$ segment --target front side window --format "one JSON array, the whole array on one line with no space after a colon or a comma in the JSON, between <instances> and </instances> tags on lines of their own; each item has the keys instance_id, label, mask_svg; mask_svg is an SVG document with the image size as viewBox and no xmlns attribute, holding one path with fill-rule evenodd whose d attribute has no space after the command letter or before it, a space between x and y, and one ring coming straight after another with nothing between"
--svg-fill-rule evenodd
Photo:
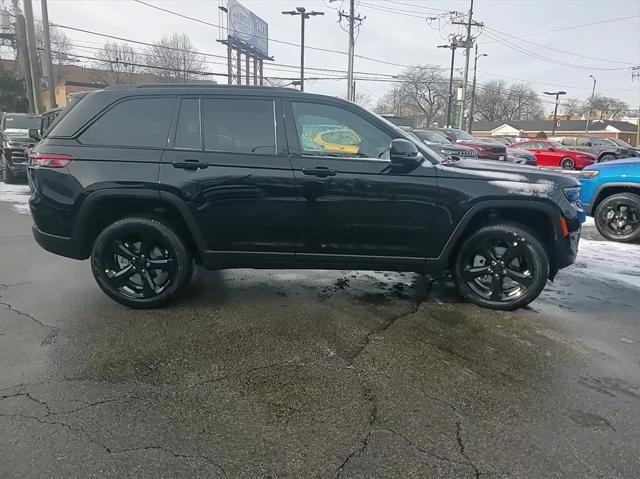
<instances>
[{"instance_id":1,"label":"front side window","mask_svg":"<svg viewBox=\"0 0 640 479\"><path fill-rule=\"evenodd\" d=\"M592 146L592 143L590 139L585 137L579 137L577 140L577 146L588 146L588 147Z\"/></svg>"},{"instance_id":2,"label":"front side window","mask_svg":"<svg viewBox=\"0 0 640 479\"><path fill-rule=\"evenodd\" d=\"M576 144L576 138L574 137L566 137L562 139L562 144L568 146L575 146Z\"/></svg>"},{"instance_id":3,"label":"front side window","mask_svg":"<svg viewBox=\"0 0 640 479\"><path fill-rule=\"evenodd\" d=\"M95 121L81 135L79 139L81 143L91 145L123 146L132 147L162 148L166 146L174 104L174 97L166 98L138 98L126 100L118 103Z\"/></svg>"},{"instance_id":4,"label":"front side window","mask_svg":"<svg viewBox=\"0 0 640 479\"><path fill-rule=\"evenodd\" d=\"M277 154L276 135L274 119L274 102L269 100L239 99L228 98L224 99L202 99L202 117L205 150L249 154Z\"/></svg>"},{"instance_id":5,"label":"front side window","mask_svg":"<svg viewBox=\"0 0 640 479\"><path fill-rule=\"evenodd\" d=\"M392 137L361 117L347 110L338 107L313 103L292 102L292 107L302 154L314 156L359 157L368 158L389 158L389 148Z\"/></svg>"}]
</instances>

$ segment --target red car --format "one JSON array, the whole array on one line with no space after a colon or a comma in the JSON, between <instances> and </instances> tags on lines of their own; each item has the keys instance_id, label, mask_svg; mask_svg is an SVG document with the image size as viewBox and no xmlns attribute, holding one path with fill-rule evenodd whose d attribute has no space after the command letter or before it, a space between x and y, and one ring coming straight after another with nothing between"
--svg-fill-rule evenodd
<instances>
[{"instance_id":1,"label":"red car","mask_svg":"<svg viewBox=\"0 0 640 479\"><path fill-rule=\"evenodd\" d=\"M597 158L593 155L588 153L573 150L563 149L558 144L544 140L532 139L511 145L512 147L525 149L534 153L536 160L538 166L545 166L560 167L564 169L575 169L580 170L597 162Z\"/></svg>"}]
</instances>

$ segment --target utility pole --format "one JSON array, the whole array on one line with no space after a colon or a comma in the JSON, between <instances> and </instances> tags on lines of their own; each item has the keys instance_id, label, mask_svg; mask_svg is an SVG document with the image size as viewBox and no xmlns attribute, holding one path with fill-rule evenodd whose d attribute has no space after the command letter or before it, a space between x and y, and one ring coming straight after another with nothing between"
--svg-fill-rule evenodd
<instances>
[{"instance_id":1,"label":"utility pole","mask_svg":"<svg viewBox=\"0 0 640 479\"><path fill-rule=\"evenodd\" d=\"M299 15L301 18L301 49L300 72L300 87L301 91L304 91L304 61L305 39L305 21L311 17L311 16L324 15L324 12L314 11L307 12L304 7L296 7L296 10L288 11L283 11L282 14L287 15L293 15L291 16Z\"/></svg>"},{"instance_id":2,"label":"utility pole","mask_svg":"<svg viewBox=\"0 0 640 479\"><path fill-rule=\"evenodd\" d=\"M50 29L48 15L48 9L47 0L41 0L41 4L43 21L44 43L44 50L45 62L47 69L47 79L50 102L50 109L56 108L55 85L55 80L52 62L51 50ZM31 0L26 0L24 1L28 2Z\"/></svg>"},{"instance_id":3,"label":"utility pole","mask_svg":"<svg viewBox=\"0 0 640 479\"><path fill-rule=\"evenodd\" d=\"M43 111L41 93L41 79L37 53L37 47L36 43L35 30L31 0L24 0L24 8L25 12L27 45L29 53L29 60L31 75L31 83L33 92L35 113L42 113Z\"/></svg>"},{"instance_id":4,"label":"utility pole","mask_svg":"<svg viewBox=\"0 0 640 479\"><path fill-rule=\"evenodd\" d=\"M639 112L639 118L636 119L636 147L640 147L640 110ZM632 81L640 80L640 65L631 68L632 72ZM639 88L639 92L640 94L640 90ZM640 84L639 87L640 89Z\"/></svg>"},{"instance_id":5,"label":"utility pole","mask_svg":"<svg viewBox=\"0 0 640 479\"><path fill-rule=\"evenodd\" d=\"M461 110L458 127L462 129L464 125L464 113L466 106L466 101L468 85L469 64L471 52L471 48L473 45L473 39L471 35L471 29L473 26L480 27L484 24L473 21L473 6L474 0L470 0L470 6L467 19L465 22L457 21L452 22L452 24L461 25L466 25L466 40L464 41L464 45L466 52L463 86L463 92Z\"/></svg>"},{"instance_id":6,"label":"utility pole","mask_svg":"<svg viewBox=\"0 0 640 479\"><path fill-rule=\"evenodd\" d=\"M552 136L555 135L557 119L557 113L559 100L559 96L561 95L565 95L566 93L565 91L549 92L544 91L546 92L542 92L546 95L555 96L555 104L553 116L552 135Z\"/></svg>"},{"instance_id":7,"label":"utility pole","mask_svg":"<svg viewBox=\"0 0 640 479\"><path fill-rule=\"evenodd\" d=\"M589 75L589 77L593 79L593 85L588 116L587 118L585 130L585 134L588 133L589 126L590 122L590 118L592 113L594 99L596 84L596 79L593 75Z\"/></svg>"},{"instance_id":8,"label":"utility pole","mask_svg":"<svg viewBox=\"0 0 640 479\"><path fill-rule=\"evenodd\" d=\"M455 36L452 36L449 45L439 45L438 48L446 48L451 49L451 61L449 81L448 102L447 106L446 119L446 126L449 127L451 126L451 118L453 95L453 79L455 59L455 51L459 44L459 37Z\"/></svg>"},{"instance_id":9,"label":"utility pole","mask_svg":"<svg viewBox=\"0 0 640 479\"><path fill-rule=\"evenodd\" d=\"M27 44L25 19L19 7L19 0L12 0L15 17L16 49L16 60L19 71L24 81L24 85L29 103L30 112L37 113L37 108L34 99L34 91L32 85L31 73L29 61L29 54Z\"/></svg>"},{"instance_id":10,"label":"utility pole","mask_svg":"<svg viewBox=\"0 0 640 479\"><path fill-rule=\"evenodd\" d=\"M485 57L489 54L482 54L478 55L478 45L476 42L475 48L474 65L474 69L472 87L470 106L469 112L469 116L467 124L467 132L471 134L472 133L473 119L475 103L475 95L477 75L477 62L479 57Z\"/></svg>"},{"instance_id":11,"label":"utility pole","mask_svg":"<svg viewBox=\"0 0 640 479\"><path fill-rule=\"evenodd\" d=\"M338 15L339 19L347 18L349 27L348 28L349 41L348 48L347 86L347 99L351 101L355 101L354 82L354 68L355 46L355 33L356 23L357 21L360 25L366 17L355 16L355 0L349 0L349 14L347 15L341 10ZM330 3L337 0L329 0Z\"/></svg>"}]
</instances>

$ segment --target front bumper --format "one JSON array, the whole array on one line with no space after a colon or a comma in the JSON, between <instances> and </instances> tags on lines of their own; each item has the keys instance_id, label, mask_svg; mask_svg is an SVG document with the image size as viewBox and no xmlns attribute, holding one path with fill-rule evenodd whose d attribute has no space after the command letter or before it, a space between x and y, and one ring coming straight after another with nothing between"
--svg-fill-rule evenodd
<instances>
[{"instance_id":1,"label":"front bumper","mask_svg":"<svg viewBox=\"0 0 640 479\"><path fill-rule=\"evenodd\" d=\"M33 235L37 243L44 249L52 253L62 256L75 259L86 259L87 255L83 254L83 250L74 238L59 236L46 233L40 230L33 224L32 229Z\"/></svg>"}]
</instances>

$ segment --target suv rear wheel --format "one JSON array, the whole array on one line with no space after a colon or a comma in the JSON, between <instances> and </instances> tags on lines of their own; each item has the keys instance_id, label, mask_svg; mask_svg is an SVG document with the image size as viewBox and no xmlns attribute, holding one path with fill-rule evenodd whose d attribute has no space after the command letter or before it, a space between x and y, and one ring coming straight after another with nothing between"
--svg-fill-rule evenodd
<instances>
[{"instance_id":1,"label":"suv rear wheel","mask_svg":"<svg viewBox=\"0 0 640 479\"><path fill-rule=\"evenodd\" d=\"M549 260L546 250L534 234L519 226L511 224L497 224L484 227L476 231L466 238L460 248L454 262L454 276L461 294L475 304L492 309L511 310L525 306L535 299L543 289L549 275Z\"/></svg>"},{"instance_id":2,"label":"suv rear wheel","mask_svg":"<svg viewBox=\"0 0 640 479\"><path fill-rule=\"evenodd\" d=\"M182 290L191 277L193 270L192 259L183 242L176 233L164 224L156 220L147 218L125 218L110 225L101 232L94 243L91 259L93 274L100 288L110 297L119 303L132 308L152 308L162 305Z\"/></svg>"},{"instance_id":3,"label":"suv rear wheel","mask_svg":"<svg viewBox=\"0 0 640 479\"><path fill-rule=\"evenodd\" d=\"M599 160L599 162L606 162L611 161L616 159L615 155L611 154L606 154L602 156L601 156Z\"/></svg>"},{"instance_id":4,"label":"suv rear wheel","mask_svg":"<svg viewBox=\"0 0 640 479\"><path fill-rule=\"evenodd\" d=\"M599 203L594 214L595 224L600 234L609 240L623 242L634 242L640 240L640 195L629 193L620 193L609 196Z\"/></svg>"}]
</instances>

